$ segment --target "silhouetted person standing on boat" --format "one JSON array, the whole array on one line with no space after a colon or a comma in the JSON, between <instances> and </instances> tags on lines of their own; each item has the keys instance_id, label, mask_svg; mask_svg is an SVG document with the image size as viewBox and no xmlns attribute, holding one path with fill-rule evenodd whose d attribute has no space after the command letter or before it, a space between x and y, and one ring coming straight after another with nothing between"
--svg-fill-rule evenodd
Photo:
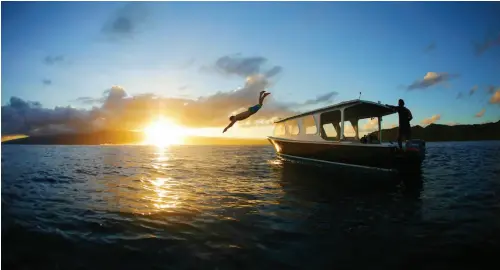
<instances>
[{"instance_id":1,"label":"silhouetted person standing on boat","mask_svg":"<svg viewBox=\"0 0 500 270\"><path fill-rule=\"evenodd\" d=\"M223 133L227 131L229 128L233 126L235 122L243 120L249 117L254 114L262 107L264 99L269 95L272 94L265 91L261 91L259 97L259 103L253 106L248 108L248 110L240 113L234 116L230 116L229 120L231 121L229 125L223 130Z\"/></svg>"},{"instance_id":2,"label":"silhouetted person standing on boat","mask_svg":"<svg viewBox=\"0 0 500 270\"><path fill-rule=\"evenodd\" d=\"M398 112L399 118L398 140L398 144L401 150L403 148L402 143L403 137L406 141L411 139L411 130L410 121L413 119L412 114L410 110L404 106L405 104L403 100L399 98L398 105L399 106L394 106L386 104L386 106L391 107L394 111Z\"/></svg>"}]
</instances>

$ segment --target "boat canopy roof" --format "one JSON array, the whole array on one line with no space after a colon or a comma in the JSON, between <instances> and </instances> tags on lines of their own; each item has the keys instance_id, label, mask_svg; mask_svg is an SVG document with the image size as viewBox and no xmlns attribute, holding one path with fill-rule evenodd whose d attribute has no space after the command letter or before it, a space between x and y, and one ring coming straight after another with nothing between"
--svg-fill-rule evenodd
<instances>
[{"instance_id":1,"label":"boat canopy roof","mask_svg":"<svg viewBox=\"0 0 500 270\"><path fill-rule=\"evenodd\" d=\"M341 102L336 104L306 112L282 119L275 122L276 123L284 122L288 120L318 113L322 113L326 112L333 111L344 108L347 109L343 112L345 112L344 119L354 119L352 118L361 119L375 117L381 117L396 113L393 109L385 105L378 103L370 101L362 100L356 99L358 100L353 100Z\"/></svg>"}]
</instances>

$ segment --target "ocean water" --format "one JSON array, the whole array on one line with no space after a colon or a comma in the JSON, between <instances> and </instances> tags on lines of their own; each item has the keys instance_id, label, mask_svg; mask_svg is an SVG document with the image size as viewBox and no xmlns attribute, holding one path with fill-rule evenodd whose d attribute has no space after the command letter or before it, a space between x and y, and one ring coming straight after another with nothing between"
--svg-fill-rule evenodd
<instances>
[{"instance_id":1,"label":"ocean water","mask_svg":"<svg viewBox=\"0 0 500 270\"><path fill-rule=\"evenodd\" d=\"M500 253L500 142L451 142L447 143L428 143L426 160L421 173L410 175L385 174L341 168L327 168L279 160L270 146L175 146L164 148L145 146L36 146L2 145L2 213L2 269L368 269L480 269L495 264Z\"/></svg>"}]
</instances>

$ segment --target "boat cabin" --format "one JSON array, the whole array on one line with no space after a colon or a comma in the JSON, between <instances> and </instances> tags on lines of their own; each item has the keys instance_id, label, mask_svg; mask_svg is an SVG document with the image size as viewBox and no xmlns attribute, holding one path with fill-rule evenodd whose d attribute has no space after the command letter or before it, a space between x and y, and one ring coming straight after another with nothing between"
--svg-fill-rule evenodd
<instances>
[{"instance_id":1,"label":"boat cabin","mask_svg":"<svg viewBox=\"0 0 500 270\"><path fill-rule=\"evenodd\" d=\"M279 138L304 141L328 141L347 142L371 144L380 144L382 139L381 132L382 117L395 113L395 111L389 107L382 104L363 100L352 100L343 102L330 106L311 111L276 121L273 136ZM371 136L360 138L360 132L359 121L364 119L368 119L372 125L374 123L377 118L378 136ZM351 136L346 136L346 129L349 128Z\"/></svg>"}]
</instances>

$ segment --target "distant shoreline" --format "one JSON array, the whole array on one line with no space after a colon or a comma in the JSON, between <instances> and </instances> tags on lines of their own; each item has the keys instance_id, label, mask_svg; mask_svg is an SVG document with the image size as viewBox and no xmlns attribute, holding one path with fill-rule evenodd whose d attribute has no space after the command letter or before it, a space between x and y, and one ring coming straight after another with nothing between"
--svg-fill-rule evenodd
<instances>
[{"instance_id":1,"label":"distant shoreline","mask_svg":"<svg viewBox=\"0 0 500 270\"><path fill-rule=\"evenodd\" d=\"M10 145L14 144L21 145L78 145L87 146L124 145L143 145L144 137L143 133L126 131L124 132L118 131L101 131L101 132L74 134L66 134L41 136L25 137L2 141L2 145ZM194 136L189 136L184 138L184 142L180 145L267 145L269 142L265 139L235 138L212 137Z\"/></svg>"},{"instance_id":2,"label":"distant shoreline","mask_svg":"<svg viewBox=\"0 0 500 270\"><path fill-rule=\"evenodd\" d=\"M500 139L492 139L490 140L471 140L453 141L424 141L427 143L455 143L472 142L500 142ZM395 141L386 141L384 140L381 142L386 143L391 143L396 144L399 142ZM419 138L414 138L417 139Z\"/></svg>"},{"instance_id":3,"label":"distant shoreline","mask_svg":"<svg viewBox=\"0 0 500 270\"><path fill-rule=\"evenodd\" d=\"M144 136L141 132L125 131L102 131L98 132L74 134L67 134L25 137L16 138L11 140L2 141L2 145L14 144L33 145L137 145L141 145L144 140ZM424 127L414 125L411 129L413 139L421 139L427 142L462 142L485 141L500 141L500 120L494 123L490 123L469 125L457 125L453 126L434 124ZM267 138L262 139L240 138L208 137L198 136L189 136L184 138L182 145L269 145ZM382 141L388 143L397 143L398 127L388 129L382 129ZM378 130L369 134L374 135L378 137Z\"/></svg>"},{"instance_id":4,"label":"distant shoreline","mask_svg":"<svg viewBox=\"0 0 500 270\"><path fill-rule=\"evenodd\" d=\"M49 143L45 144L42 143L38 144L16 143L2 143L2 145L15 145L48 146L52 145L57 146L133 146L152 147L156 147L155 145L147 144L47 144ZM176 146L267 146L267 145L271 146L271 144L266 140L261 140L263 141L259 143L249 144L244 144L246 143L238 144L235 143L231 144L178 144L174 144L168 145L165 147Z\"/></svg>"},{"instance_id":5,"label":"distant shoreline","mask_svg":"<svg viewBox=\"0 0 500 270\"><path fill-rule=\"evenodd\" d=\"M451 142L474 141L495 141L500 140L500 119L499 121L490 123L467 125L456 125L452 126L437 124L432 124L425 127L419 126L419 125L411 127L412 139L421 139L427 142ZM394 128L382 130L382 142L397 142L398 132L398 127L394 127ZM378 136L378 130L369 134Z\"/></svg>"},{"instance_id":6,"label":"distant shoreline","mask_svg":"<svg viewBox=\"0 0 500 270\"><path fill-rule=\"evenodd\" d=\"M149 147L156 147L155 145L141 144L42 144L44 143L36 144L14 143L2 143L2 145L19 145L42 146L82 146L86 147L91 146L97 146L101 147L112 146L126 146ZM241 146L273 146L266 140L261 140L262 142L250 144L241 143L235 144L237 143L229 144L177 144L169 145L166 147L193 146L236 146L234 147ZM500 142L500 139L493 139L491 140L473 140L451 141L426 141L426 143L454 143L477 142ZM383 140L382 143L391 143L396 145L398 141L387 141Z\"/></svg>"}]
</instances>

